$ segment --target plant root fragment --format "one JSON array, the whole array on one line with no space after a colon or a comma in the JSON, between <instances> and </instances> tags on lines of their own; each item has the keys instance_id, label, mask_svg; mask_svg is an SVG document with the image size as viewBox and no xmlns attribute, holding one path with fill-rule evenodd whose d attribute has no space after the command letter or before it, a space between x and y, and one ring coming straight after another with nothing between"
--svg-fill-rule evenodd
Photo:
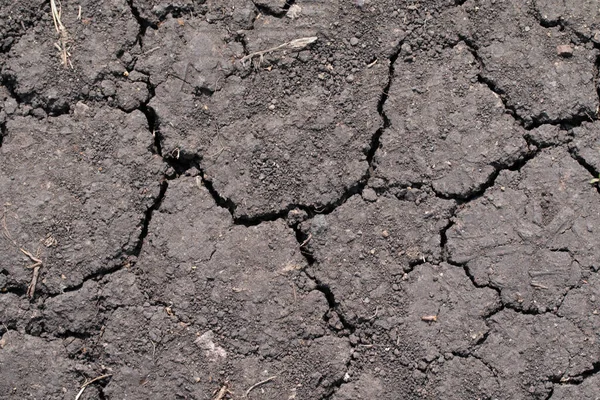
<instances>
[{"instance_id":1,"label":"plant root fragment","mask_svg":"<svg viewBox=\"0 0 600 400\"><path fill-rule=\"evenodd\" d=\"M277 376L273 376L268 378L253 385L246 391L245 396L247 398L251 391L258 387L271 381L275 379L276 377Z\"/></svg>"},{"instance_id":2,"label":"plant root fragment","mask_svg":"<svg viewBox=\"0 0 600 400\"><path fill-rule=\"evenodd\" d=\"M97 377L89 381L86 381L82 386L80 390L77 395L76 394L75 400L78 400L88 386L93 383L102 379L112 376L112 374L106 374Z\"/></svg>"}]
</instances>

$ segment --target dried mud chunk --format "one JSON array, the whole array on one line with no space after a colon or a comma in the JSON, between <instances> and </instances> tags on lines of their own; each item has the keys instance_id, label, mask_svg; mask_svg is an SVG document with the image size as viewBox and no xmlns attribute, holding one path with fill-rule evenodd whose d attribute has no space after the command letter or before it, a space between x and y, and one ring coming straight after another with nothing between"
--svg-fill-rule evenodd
<instances>
[{"instance_id":1,"label":"dried mud chunk","mask_svg":"<svg viewBox=\"0 0 600 400\"><path fill-rule=\"evenodd\" d=\"M378 74L370 70L364 72L353 87L327 100L330 95L323 87L316 85L305 89L303 95L296 94L277 99L274 111L270 111L262 98L252 95L252 87L245 86L246 97L263 103L263 109L245 119L239 119L220 129L218 134L210 143L208 155L202 162L209 179L221 196L232 201L236 206L234 215L249 217L281 212L293 204L321 207L334 203L343 193L362 179L368 168L365 150L369 145L371 136L378 128L381 122L375 110L379 95ZM272 87L286 86L287 78L276 71L269 76L257 76L254 83ZM344 110L336 107L335 103L344 103L358 97L362 100Z\"/></svg>"},{"instance_id":2,"label":"dried mud chunk","mask_svg":"<svg viewBox=\"0 0 600 400\"><path fill-rule=\"evenodd\" d=\"M239 391L261 380L262 371L272 371L277 380L262 389L279 399L298 383L298 377L302 375L303 390L326 394L337 380L342 378L351 353L347 339L326 336L327 328L323 318L329 307L324 294L315 290L303 290L295 284L306 264L298 250L294 232L281 220L249 227L233 225L231 215L224 209L216 205L207 189L193 177L184 177L170 183L161 207L154 213L144 248L137 264L140 285L153 302L168 305L162 309L132 309L121 312L136 316L129 327L120 327L118 321L132 317L113 315L103 338L111 345L106 350L112 364L118 364L118 371L106 390L139 395L160 389L161 382L148 382L149 387L139 388L135 381L156 372L161 377L165 371L171 371L173 389L194 396L213 391L215 387L210 379L227 370L225 379ZM190 387L176 383L181 380L198 378L197 385ZM155 343L157 350L154 365L148 363L154 350L151 341ZM319 371L320 379L313 380L307 377ZM148 349L141 352L127 352L133 348ZM136 333L136 326L144 326L142 334ZM180 359L186 359L186 366L179 364ZM251 369L243 368L248 363L255 366ZM189 378L190 368L196 376Z\"/></svg>"},{"instance_id":3,"label":"dried mud chunk","mask_svg":"<svg viewBox=\"0 0 600 400\"><path fill-rule=\"evenodd\" d=\"M364 378L376 376L387 381L377 396L385 399L408 398L463 398L460 390L449 391L442 397L434 395L448 389L448 385L455 384L452 377L462 374L473 379L461 378L478 384L458 385L465 391L476 393L492 393L495 389L492 375L487 369L480 370L473 365L457 357L450 365L444 363L444 355L455 354L466 354L487 336L489 329L484 318L499 307L498 297L494 290L474 287L462 269L445 263L434 265L427 263L415 267L413 271L393 284L396 295L387 297L384 302L377 298L376 313L359 325L353 335L360 337L361 341L373 340L374 347L361 356L370 362L362 364L363 373L357 382L348 385L347 390L341 390L340 400L353 393L366 393ZM340 291L337 287L337 292L332 290L338 300ZM370 345L357 346L357 352ZM423 373L428 370L429 380Z\"/></svg>"},{"instance_id":4,"label":"dried mud chunk","mask_svg":"<svg viewBox=\"0 0 600 400\"><path fill-rule=\"evenodd\" d=\"M69 359L61 340L45 340L41 338L11 331L4 334L0 340L0 373L2 377L0 381L0 392L7 398L23 399L30 398L56 400L75 397L81 384L79 375L75 371L75 366L73 361Z\"/></svg>"},{"instance_id":5,"label":"dried mud chunk","mask_svg":"<svg viewBox=\"0 0 600 400\"><path fill-rule=\"evenodd\" d=\"M599 399L598 390L600 387L600 376L596 374L585 379L582 383L575 385L555 385L552 396L552 400L588 399L595 400Z\"/></svg>"},{"instance_id":6,"label":"dried mud chunk","mask_svg":"<svg viewBox=\"0 0 600 400\"><path fill-rule=\"evenodd\" d=\"M270 12L275 13L283 11L283 10L287 3L287 0L253 0L254 4L258 7L262 7L268 9Z\"/></svg>"},{"instance_id":7,"label":"dried mud chunk","mask_svg":"<svg viewBox=\"0 0 600 400\"><path fill-rule=\"evenodd\" d=\"M65 45L70 54L68 66L61 66L61 54L55 46L57 34L50 14L40 22L37 27L23 35L10 51L10 57L2 71L2 75L14 83L14 89L17 96L28 101L34 108L41 107L51 114L61 114L69 109L71 101L81 97L81 91L84 86L94 86L103 76L116 72L122 74L126 68L119 60L119 56L133 47L136 41L139 27L126 0L85 1L63 1L61 19L69 35ZM81 6L81 19L78 19L79 6Z\"/></svg>"},{"instance_id":8,"label":"dried mud chunk","mask_svg":"<svg viewBox=\"0 0 600 400\"><path fill-rule=\"evenodd\" d=\"M592 337L600 331L600 279L597 274L592 274L580 287L574 288L568 292L558 311L558 315L566 318L578 326L581 331Z\"/></svg>"},{"instance_id":9,"label":"dried mud chunk","mask_svg":"<svg viewBox=\"0 0 600 400\"><path fill-rule=\"evenodd\" d=\"M100 327L101 321L98 317L100 312L98 305L98 284L93 281L86 281L79 290L68 292L47 300L44 305L43 316L45 329L55 335L60 335L76 333L83 334L87 332Z\"/></svg>"},{"instance_id":10,"label":"dried mud chunk","mask_svg":"<svg viewBox=\"0 0 600 400\"><path fill-rule=\"evenodd\" d=\"M150 83L155 87L171 79L178 88L177 92L207 94L214 92L220 87L219 82L232 72L234 60L242 54L243 50L242 46L232 40L228 42L227 30L211 25L204 21L199 20L189 24L181 24L179 19L169 17L155 30L148 30L144 38L144 44L142 49L144 53L136 64L136 70L149 75ZM181 100L182 106L186 100Z\"/></svg>"},{"instance_id":11,"label":"dried mud chunk","mask_svg":"<svg viewBox=\"0 0 600 400\"><path fill-rule=\"evenodd\" d=\"M426 260L435 261L440 260L440 230L446 225L453 202L434 199L429 199L419 204L382 196L375 202L365 202L357 194L330 214L317 217L302 224L302 228L311 238L307 245L318 262L313 268L313 272L320 281L329 285L346 317L352 320L367 320L374 315L377 307L386 308L400 297L391 289L393 284L400 281L405 272Z\"/></svg>"},{"instance_id":12,"label":"dried mud chunk","mask_svg":"<svg viewBox=\"0 0 600 400\"><path fill-rule=\"evenodd\" d=\"M557 0L536 0L534 3L535 7L541 18L543 24L551 26L559 25L563 25L574 30L578 34L587 38L593 37L595 33L600 31L600 9L596 0L577 0L573 1Z\"/></svg>"},{"instance_id":13,"label":"dried mud chunk","mask_svg":"<svg viewBox=\"0 0 600 400\"><path fill-rule=\"evenodd\" d=\"M245 33L248 49L251 53L268 49L299 38L315 36L319 37L321 43L316 45L319 49L319 57L327 69L320 69L325 79L342 80L352 73L352 69L361 67L373 62L376 57L380 63L394 52L400 41L406 37L406 25L398 23L397 15L392 15L398 6L392 2L372 7L366 13L355 5L355 1L335 0L327 1L297 0L285 12L286 18L270 15L260 14L254 21L253 29ZM265 55L264 63L279 63L278 59L298 57L297 52L282 53ZM437 13L442 6L435 4L427 10ZM360 45L352 44L351 39L360 37Z\"/></svg>"},{"instance_id":14,"label":"dried mud chunk","mask_svg":"<svg viewBox=\"0 0 600 400\"><path fill-rule=\"evenodd\" d=\"M126 306L132 306L138 304L142 304L145 298L142 293L139 287L139 282L134 274L127 269L122 269L109 275L106 283L101 288L98 295L103 301L103 305L107 308L116 308Z\"/></svg>"},{"instance_id":15,"label":"dried mud chunk","mask_svg":"<svg viewBox=\"0 0 600 400\"><path fill-rule=\"evenodd\" d=\"M491 370L478 359L471 357L466 358L460 357L454 357L449 360L445 360L441 363L435 362L432 366L428 375L428 380L423 392L423 398L430 399L447 399L451 400L474 399L485 399L500 398L498 381Z\"/></svg>"},{"instance_id":16,"label":"dried mud chunk","mask_svg":"<svg viewBox=\"0 0 600 400\"><path fill-rule=\"evenodd\" d=\"M126 269L122 269L106 276L100 284L91 280L85 281L81 288L49 298L45 301L42 316L44 329L53 335L60 336L67 334L89 334L100 330L107 310L111 310L119 307L130 306L144 303L144 298L139 289L135 275Z\"/></svg>"},{"instance_id":17,"label":"dried mud chunk","mask_svg":"<svg viewBox=\"0 0 600 400\"><path fill-rule=\"evenodd\" d=\"M487 285L500 289L503 302L519 309L544 311L558 306L567 290L576 285L585 270L596 269L600 266L600 251L598 247L596 228L600 222L600 209L595 188L588 184L586 178L590 175L561 148L543 151L517 172L503 171L496 181L496 185L486 192L485 196L470 203L458 213L451 228L447 231L449 257L452 262L466 265L478 285Z\"/></svg>"},{"instance_id":18,"label":"dried mud chunk","mask_svg":"<svg viewBox=\"0 0 600 400\"><path fill-rule=\"evenodd\" d=\"M369 145L372 133L377 130L381 122L376 110L380 87L377 83L385 68L375 67L362 73L353 86L334 96L320 85L306 87L303 94L297 93L282 97L280 93L291 88L288 77L280 71L262 72L254 78L253 84L233 76L222 83L226 86L206 100L198 99L195 104L198 108L179 109L184 113L193 113L194 117L177 119L171 127L164 128L163 153L184 157L196 154L203 155L201 163L214 187L222 197L235 203L235 217L250 217L280 212L293 203L319 207L332 203L363 177L368 167L365 152ZM155 99L150 103L161 119L161 128L172 120L163 111L170 110L164 102ZM362 101L350 106L350 99L360 97ZM336 103L349 104L345 109L337 109ZM162 96L162 87L156 92Z\"/></svg>"},{"instance_id":19,"label":"dried mud chunk","mask_svg":"<svg viewBox=\"0 0 600 400\"><path fill-rule=\"evenodd\" d=\"M527 130L525 137L537 146L544 147L549 147L553 145L559 145L567 142L571 139L567 131L563 130L558 126L552 125L543 125L535 129Z\"/></svg>"},{"instance_id":20,"label":"dried mud chunk","mask_svg":"<svg viewBox=\"0 0 600 400\"><path fill-rule=\"evenodd\" d=\"M201 398L208 393L216 392L225 385L232 392L243 393L251 386L269 377L276 376L273 380L260 388L265 398L287 398L297 390L298 398L312 398L315 394L322 395L330 392L334 382L342 379L350 354L350 347L344 338L326 337L316 339L310 343L301 344L275 357L264 358L253 355L239 355L228 346L222 332L199 330L196 326L178 322L175 317L167 317L166 311L156 307L136 307L117 310L107 325L103 339L106 343L107 357L102 361L113 370L113 376L104 391L109 396L116 395L137 398L152 398L162 394L168 397L174 393L183 398Z\"/></svg>"},{"instance_id":21,"label":"dried mud chunk","mask_svg":"<svg viewBox=\"0 0 600 400\"><path fill-rule=\"evenodd\" d=\"M522 135L526 132L507 114L500 98L485 85L477 81L477 62L463 43L447 50L438 58L434 60L419 57L415 62L396 66L393 82L384 110L392 125L381 136L382 147L376 154L377 169L375 175L394 185L410 186L431 181L436 192L446 196L465 197L479 190L490 178L499 166L511 165L529 151Z\"/></svg>"},{"instance_id":22,"label":"dried mud chunk","mask_svg":"<svg viewBox=\"0 0 600 400\"><path fill-rule=\"evenodd\" d=\"M117 309L109 318L102 338L103 348L103 362L113 370L113 376L104 391L106 395L111 397L115 395L134 398L150 398L162 394L168 397L181 390L179 386L188 387L187 381L193 382L195 371L201 372L204 359L199 356L198 348L192 343L196 336L186 324L179 324L176 318L168 315L164 307L138 306ZM161 380L155 373L164 374L167 370L171 379ZM195 388L197 397L204 387L199 385Z\"/></svg>"},{"instance_id":23,"label":"dried mud chunk","mask_svg":"<svg viewBox=\"0 0 600 400\"><path fill-rule=\"evenodd\" d=\"M594 64L597 52L582 46L574 46L572 57L564 58L557 54L557 46L570 42L569 34L557 28L543 28L533 16L529 3L516 0L506 0L484 3L469 1L462 6L464 23L462 35L472 38L483 67L481 76L498 93L502 94L508 107L514 110L519 118L527 125L588 118L597 114L598 98L594 83Z\"/></svg>"},{"instance_id":24,"label":"dried mud chunk","mask_svg":"<svg viewBox=\"0 0 600 400\"><path fill-rule=\"evenodd\" d=\"M493 369L497 374L501 392L508 398L546 398L551 387L550 381L567 381L593 368L593 364L597 362L600 356L600 349L593 336L587 336L569 321L551 314L535 315L527 315L505 310L490 318L491 331L487 339L476 351L476 356Z\"/></svg>"},{"instance_id":25,"label":"dried mud chunk","mask_svg":"<svg viewBox=\"0 0 600 400\"><path fill-rule=\"evenodd\" d=\"M155 30L150 30L146 33L143 48L145 54L136 64L136 70L148 75L150 83L155 89L155 95L149 103L149 107L156 113L156 125L162 139L162 153L173 158L188 157L197 157L204 155L208 145L219 127L211 125L211 120L217 117L235 119L241 118L237 106L240 99L235 95L240 89L238 81L233 79L228 89L225 84L232 72L234 61L243 55L243 47L233 40L226 42L222 37L227 35L227 31L202 21L196 21L192 24L179 24L177 19L169 17ZM211 96L219 90L224 90L223 100L214 105Z\"/></svg>"},{"instance_id":26,"label":"dried mud chunk","mask_svg":"<svg viewBox=\"0 0 600 400\"><path fill-rule=\"evenodd\" d=\"M577 127L572 130L574 137L570 147L571 150L578 159L582 159L586 164L592 167L595 171L600 172L600 123L584 123L579 127Z\"/></svg>"},{"instance_id":27,"label":"dried mud chunk","mask_svg":"<svg viewBox=\"0 0 600 400\"><path fill-rule=\"evenodd\" d=\"M484 318L499 307L499 300L495 291L487 288L475 288L461 268L442 263L438 265L423 264L416 267L400 285L402 302L406 307L403 311L403 325L400 329L403 337L409 337L413 345L422 349L420 353L413 354L430 359L446 353L458 352L464 354L473 346L484 338L489 331Z\"/></svg>"},{"instance_id":28,"label":"dried mud chunk","mask_svg":"<svg viewBox=\"0 0 600 400\"><path fill-rule=\"evenodd\" d=\"M6 279L5 288L26 288L32 278L32 270L25 268L34 262L19 249L25 250L43 261L37 289L55 294L66 288L80 285L84 278L127 262L127 255L133 252L138 241L146 211L153 203L159 192L158 176L164 165L147 151L153 142L145 116L139 111L128 114L116 110L102 109L92 112L88 109L73 117L63 116L40 122L31 118L16 117L7 123L0 164L0 184L2 188L3 218L7 233L0 238L0 269Z\"/></svg>"},{"instance_id":29,"label":"dried mud chunk","mask_svg":"<svg viewBox=\"0 0 600 400\"><path fill-rule=\"evenodd\" d=\"M364 178L368 167L367 156L372 136L383 123L376 109L388 75L388 65L384 60L367 68L366 55L348 56L347 74L340 68L332 76L329 67L315 59L318 39L312 47L270 52L263 57L263 64L252 69L249 60L244 67L239 61L244 55L242 47L226 30L199 21L200 27L186 28L167 18L155 33L150 31L143 48L161 47L137 63L136 68L149 74L151 82L158 85L155 98L148 104L156 113L162 140L163 154L169 157L200 160L201 167L219 195L233 205L235 217L248 218L283 212L293 205L320 207L330 205ZM280 29L281 20L267 16L263 18L277 25L277 30L266 25L247 33L248 52L265 50L300 38L318 35L324 41L328 40L325 31L330 24L326 17L315 12L313 16L316 25L298 21L285 23L286 29ZM345 76L351 72L355 79L347 84Z\"/></svg>"},{"instance_id":30,"label":"dried mud chunk","mask_svg":"<svg viewBox=\"0 0 600 400\"><path fill-rule=\"evenodd\" d=\"M135 82L131 83L127 82L127 83L119 85L116 95L117 99L118 107L125 112L130 112L138 108L143 104L147 102L149 98L149 93L145 83L141 82Z\"/></svg>"},{"instance_id":31,"label":"dried mud chunk","mask_svg":"<svg viewBox=\"0 0 600 400\"><path fill-rule=\"evenodd\" d=\"M0 327L0 334L4 334L9 329L24 331L25 327L35 312L34 310L30 308L30 304L29 300L12 293L2 293L0 296L0 320L2 324Z\"/></svg>"},{"instance_id":32,"label":"dried mud chunk","mask_svg":"<svg viewBox=\"0 0 600 400\"><path fill-rule=\"evenodd\" d=\"M289 339L324 333L321 327L322 317L328 309L324 296L317 297L322 302L314 304L314 294L301 294L290 284L307 265L299 252L293 231L281 221L251 227L233 226L229 213L215 204L206 188L196 186L193 178L184 178L172 184L161 207L155 214L139 264L143 285L153 297L173 306L174 312L185 320L194 320L203 325L209 320L228 323L231 329L245 329L243 336L234 335L229 339L261 347L258 353L277 353L279 347ZM285 326L301 322L305 318L304 326L290 329ZM229 308L228 313L218 312L222 308ZM274 332L265 335L264 329ZM298 306L306 302L310 307ZM254 326L256 321L262 321L259 326ZM214 309L209 313L203 307Z\"/></svg>"},{"instance_id":33,"label":"dried mud chunk","mask_svg":"<svg viewBox=\"0 0 600 400\"><path fill-rule=\"evenodd\" d=\"M300 1L288 16L293 18L280 18L270 15L262 15L254 21L254 29L246 33L248 49L250 53L261 51L277 46L295 39L306 37L320 36L322 40L328 40L332 21L338 21L340 9L339 1L322 2ZM266 55L264 61L267 65L272 62L277 63L279 58L286 57L285 51ZM296 56L293 51L289 56Z\"/></svg>"}]
</instances>

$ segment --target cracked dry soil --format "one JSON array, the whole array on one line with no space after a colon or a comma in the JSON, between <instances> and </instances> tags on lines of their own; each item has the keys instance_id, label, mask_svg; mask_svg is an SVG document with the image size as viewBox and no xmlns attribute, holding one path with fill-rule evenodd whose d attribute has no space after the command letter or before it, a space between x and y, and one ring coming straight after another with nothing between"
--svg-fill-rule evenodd
<instances>
[{"instance_id":1,"label":"cracked dry soil","mask_svg":"<svg viewBox=\"0 0 600 400\"><path fill-rule=\"evenodd\" d=\"M600 399L600 193L590 181L600 173L599 69L600 65L600 7L596 0L422 0L418 1L354 0L98 0L62 1L61 19L68 33L69 66L62 65L49 1L0 1L0 203L0 399L335 399ZM317 41L297 48L280 45L311 36Z\"/></svg>"}]
</instances>

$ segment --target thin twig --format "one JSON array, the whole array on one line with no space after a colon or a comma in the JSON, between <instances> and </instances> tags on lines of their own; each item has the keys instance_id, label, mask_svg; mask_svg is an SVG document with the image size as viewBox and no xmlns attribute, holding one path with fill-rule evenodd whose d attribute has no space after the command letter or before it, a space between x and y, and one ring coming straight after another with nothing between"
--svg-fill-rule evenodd
<instances>
[{"instance_id":1,"label":"thin twig","mask_svg":"<svg viewBox=\"0 0 600 400\"><path fill-rule=\"evenodd\" d=\"M375 65L378 61L376 58L374 61L366 66L366 68L370 68Z\"/></svg>"},{"instance_id":2,"label":"thin twig","mask_svg":"<svg viewBox=\"0 0 600 400\"><path fill-rule=\"evenodd\" d=\"M300 248L304 247L312 238L312 234L309 234L306 240L304 240L300 246Z\"/></svg>"},{"instance_id":3,"label":"thin twig","mask_svg":"<svg viewBox=\"0 0 600 400\"><path fill-rule=\"evenodd\" d=\"M145 55L147 55L161 48L159 47L161 46L156 46L158 47L155 47L143 53Z\"/></svg>"},{"instance_id":4,"label":"thin twig","mask_svg":"<svg viewBox=\"0 0 600 400\"><path fill-rule=\"evenodd\" d=\"M40 269L43 264L41 260L34 256L29 252L22 248L19 248L19 250L30 258L33 262L35 263L25 268L33 269L32 279L28 287L27 291L27 295L31 300L34 296Z\"/></svg>"},{"instance_id":5,"label":"thin twig","mask_svg":"<svg viewBox=\"0 0 600 400\"><path fill-rule=\"evenodd\" d=\"M78 400L88 386L93 383L99 380L104 379L108 377L112 376L112 374L107 374L100 376L93 379L84 383L81 388L81 389L75 398L75 400Z\"/></svg>"},{"instance_id":6,"label":"thin twig","mask_svg":"<svg viewBox=\"0 0 600 400\"><path fill-rule=\"evenodd\" d=\"M254 389L275 379L278 376L273 376L268 378L253 385L246 391L245 396L247 398L250 392Z\"/></svg>"},{"instance_id":7,"label":"thin twig","mask_svg":"<svg viewBox=\"0 0 600 400\"><path fill-rule=\"evenodd\" d=\"M531 282L530 285L531 286L535 288L542 289L548 289L548 286L546 286L542 284L535 282Z\"/></svg>"}]
</instances>

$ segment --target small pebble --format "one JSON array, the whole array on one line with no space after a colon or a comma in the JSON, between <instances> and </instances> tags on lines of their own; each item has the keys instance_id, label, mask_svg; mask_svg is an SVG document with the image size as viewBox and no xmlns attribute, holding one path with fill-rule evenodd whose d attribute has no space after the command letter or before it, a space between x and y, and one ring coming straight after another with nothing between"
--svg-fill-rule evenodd
<instances>
[{"instance_id":1,"label":"small pebble","mask_svg":"<svg viewBox=\"0 0 600 400\"><path fill-rule=\"evenodd\" d=\"M569 45L560 45L558 46L557 47L557 54L562 57L571 57L573 54L573 50L571 46Z\"/></svg>"},{"instance_id":2,"label":"small pebble","mask_svg":"<svg viewBox=\"0 0 600 400\"><path fill-rule=\"evenodd\" d=\"M346 77L346 82L348 83L352 83L355 79L354 75L351 74Z\"/></svg>"},{"instance_id":3,"label":"small pebble","mask_svg":"<svg viewBox=\"0 0 600 400\"><path fill-rule=\"evenodd\" d=\"M359 42L359 41L356 37L352 37L350 40L350 44L353 46L356 46Z\"/></svg>"}]
</instances>

